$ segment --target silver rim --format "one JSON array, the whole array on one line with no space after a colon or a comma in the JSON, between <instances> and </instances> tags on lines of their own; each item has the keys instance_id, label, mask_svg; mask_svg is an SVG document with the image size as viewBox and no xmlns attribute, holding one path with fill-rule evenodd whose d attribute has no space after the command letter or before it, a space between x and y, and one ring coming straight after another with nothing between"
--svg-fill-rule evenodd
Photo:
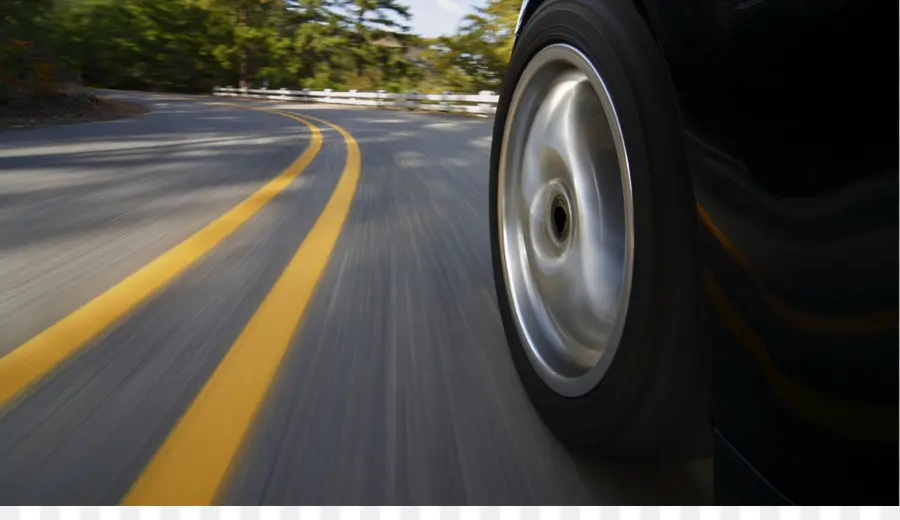
<instances>
[{"instance_id":1,"label":"silver rim","mask_svg":"<svg viewBox=\"0 0 900 520\"><path fill-rule=\"evenodd\" d=\"M498 180L498 217L505 282L519 336L532 364L545 383L559 394L575 398L591 390L602 379L617 349L624 325L630 296L634 250L633 213L630 172L619 120L605 85L597 71L582 53L570 45L553 44L538 52L524 71L513 96L503 138Z\"/></svg>"}]
</instances>

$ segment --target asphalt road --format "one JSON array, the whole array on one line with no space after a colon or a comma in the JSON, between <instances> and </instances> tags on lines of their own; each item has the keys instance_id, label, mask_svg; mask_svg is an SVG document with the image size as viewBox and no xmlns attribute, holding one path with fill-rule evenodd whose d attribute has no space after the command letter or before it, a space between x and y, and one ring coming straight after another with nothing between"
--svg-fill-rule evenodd
<instances>
[{"instance_id":1,"label":"asphalt road","mask_svg":"<svg viewBox=\"0 0 900 520\"><path fill-rule=\"evenodd\" d=\"M97 504L213 501L240 504L533 504L706 503L711 500L707 464L623 466L599 461L561 446L540 422L520 386L507 353L493 291L488 233L487 200L491 121L472 117L324 106L242 102L224 106L219 99L112 93L145 104L151 112L132 119L0 132L0 504ZM307 117L317 131L275 109Z\"/></svg>"}]
</instances>

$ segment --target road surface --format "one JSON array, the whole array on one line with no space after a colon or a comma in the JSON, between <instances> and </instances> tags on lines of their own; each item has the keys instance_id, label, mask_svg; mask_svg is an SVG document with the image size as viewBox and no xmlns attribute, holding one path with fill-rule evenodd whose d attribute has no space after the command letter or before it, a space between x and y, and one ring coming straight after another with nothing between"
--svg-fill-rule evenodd
<instances>
[{"instance_id":1,"label":"road surface","mask_svg":"<svg viewBox=\"0 0 900 520\"><path fill-rule=\"evenodd\" d=\"M566 449L551 436L528 403L508 357L494 296L488 235L487 202L491 120L468 117L327 106L235 101L198 97L116 93L110 95L146 104L151 113L130 119L0 133L0 504L224 503L229 504L536 504L699 503L711 500L706 464L618 466Z\"/></svg>"}]
</instances>

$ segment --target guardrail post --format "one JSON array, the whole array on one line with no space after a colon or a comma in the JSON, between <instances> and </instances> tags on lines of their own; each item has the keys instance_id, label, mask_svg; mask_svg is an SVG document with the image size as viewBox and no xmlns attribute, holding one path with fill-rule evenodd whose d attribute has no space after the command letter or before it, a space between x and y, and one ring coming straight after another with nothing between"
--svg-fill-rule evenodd
<instances>
[{"instance_id":1,"label":"guardrail post","mask_svg":"<svg viewBox=\"0 0 900 520\"><path fill-rule=\"evenodd\" d=\"M248 97L248 88L246 87L240 87L241 98L242 97Z\"/></svg>"},{"instance_id":2,"label":"guardrail post","mask_svg":"<svg viewBox=\"0 0 900 520\"><path fill-rule=\"evenodd\" d=\"M303 101L309 101L310 99L309 92L310 92L308 88L303 88L302 90L302 94L301 96Z\"/></svg>"},{"instance_id":3,"label":"guardrail post","mask_svg":"<svg viewBox=\"0 0 900 520\"><path fill-rule=\"evenodd\" d=\"M477 106L477 112L484 114L491 114L491 105L488 103L479 103ZM484 90L486 91L480 91L479 94L481 96L490 96L494 95L494 92Z\"/></svg>"},{"instance_id":4,"label":"guardrail post","mask_svg":"<svg viewBox=\"0 0 900 520\"><path fill-rule=\"evenodd\" d=\"M384 95L386 91L384 90L377 90L376 93L376 106L381 107L385 104L384 103L383 101L385 96Z\"/></svg>"},{"instance_id":5,"label":"guardrail post","mask_svg":"<svg viewBox=\"0 0 900 520\"><path fill-rule=\"evenodd\" d=\"M330 98L331 100L330 93L334 91L333 90L329 88L324 89L324 91L326 94L323 100L330 101Z\"/></svg>"},{"instance_id":6,"label":"guardrail post","mask_svg":"<svg viewBox=\"0 0 900 520\"><path fill-rule=\"evenodd\" d=\"M418 95L418 92L412 91L408 91L405 97L406 99L406 107L411 110L418 108L418 100L413 97Z\"/></svg>"},{"instance_id":7,"label":"guardrail post","mask_svg":"<svg viewBox=\"0 0 900 520\"><path fill-rule=\"evenodd\" d=\"M442 98L440 102L441 110L445 112L450 112L450 106L449 97L452 93L449 91L442 91L441 94Z\"/></svg>"},{"instance_id":8,"label":"guardrail post","mask_svg":"<svg viewBox=\"0 0 900 520\"><path fill-rule=\"evenodd\" d=\"M352 102L356 101L357 98L355 94L357 93L357 90L356 89L352 89L348 91L351 95L350 94L349 100ZM349 103L352 104L357 104L355 103Z\"/></svg>"},{"instance_id":9,"label":"guardrail post","mask_svg":"<svg viewBox=\"0 0 900 520\"><path fill-rule=\"evenodd\" d=\"M279 90L280 94L279 99L284 100L289 100L288 94L288 90L286 88L282 88Z\"/></svg>"}]
</instances>

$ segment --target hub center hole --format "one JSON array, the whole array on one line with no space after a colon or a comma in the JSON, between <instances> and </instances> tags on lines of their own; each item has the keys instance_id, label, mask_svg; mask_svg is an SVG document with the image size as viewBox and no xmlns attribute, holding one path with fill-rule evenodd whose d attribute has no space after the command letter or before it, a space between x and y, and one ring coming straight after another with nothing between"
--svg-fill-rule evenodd
<instances>
[{"instance_id":1,"label":"hub center hole","mask_svg":"<svg viewBox=\"0 0 900 520\"><path fill-rule=\"evenodd\" d=\"M554 201L551 213L552 226L558 240L563 241L567 238L569 227L569 217L565 205L565 201L560 198L562 197L557 197Z\"/></svg>"}]
</instances>

